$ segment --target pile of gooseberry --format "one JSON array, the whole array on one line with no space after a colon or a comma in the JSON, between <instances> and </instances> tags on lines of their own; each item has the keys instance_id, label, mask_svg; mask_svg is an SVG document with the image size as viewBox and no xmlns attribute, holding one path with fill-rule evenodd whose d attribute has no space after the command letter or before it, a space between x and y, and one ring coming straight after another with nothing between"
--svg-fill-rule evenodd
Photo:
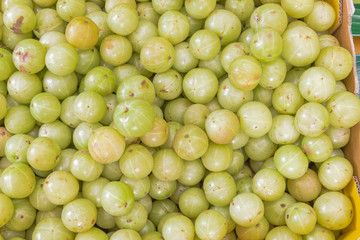
<instances>
[{"instance_id":1,"label":"pile of gooseberry","mask_svg":"<svg viewBox=\"0 0 360 240\"><path fill-rule=\"evenodd\" d=\"M347 91L343 81L352 71L353 57L328 31L335 21L335 9L325 1L304 0L51 0L1 0L0 27L0 240L201 240L335 240L352 221L354 213L352 202L342 191L352 179L354 168L341 150L350 140L350 129L360 121L360 100L352 93Z\"/></svg>"}]
</instances>

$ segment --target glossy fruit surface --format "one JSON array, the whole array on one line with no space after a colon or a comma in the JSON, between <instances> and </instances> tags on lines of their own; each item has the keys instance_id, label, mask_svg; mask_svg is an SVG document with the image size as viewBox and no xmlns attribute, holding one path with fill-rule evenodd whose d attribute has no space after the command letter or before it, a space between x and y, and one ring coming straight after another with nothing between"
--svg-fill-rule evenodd
<instances>
[{"instance_id":1,"label":"glossy fruit surface","mask_svg":"<svg viewBox=\"0 0 360 240\"><path fill-rule=\"evenodd\" d=\"M263 136L271 129L272 119L271 114L266 105L260 102L255 101L251 101L242 105L238 110L237 114L240 119L240 126L243 131L249 136L254 138Z\"/></svg>"},{"instance_id":2,"label":"glossy fruit surface","mask_svg":"<svg viewBox=\"0 0 360 240\"><path fill-rule=\"evenodd\" d=\"M122 36L118 35L109 35L110 36L106 36L101 43L99 51L100 51L100 54L104 61L108 63L113 66L119 66L127 62L131 58L132 48L130 41L126 38Z\"/></svg>"},{"instance_id":3,"label":"glossy fruit surface","mask_svg":"<svg viewBox=\"0 0 360 240\"><path fill-rule=\"evenodd\" d=\"M95 206L90 200L82 198L78 198L64 206L61 217L63 223L66 228L73 232L83 232L88 230L95 224L97 216L97 211Z\"/></svg>"},{"instance_id":4,"label":"glossy fruit surface","mask_svg":"<svg viewBox=\"0 0 360 240\"><path fill-rule=\"evenodd\" d=\"M326 108L328 109L330 118L330 124L337 128L347 128L352 127L360 116L357 113L359 112L356 109L360 106L360 102L354 96L354 95L349 92L343 91L344 92L339 92L334 95L327 103ZM352 111L346 109L350 107L350 105L348 105L351 100L351 105Z\"/></svg>"},{"instance_id":5,"label":"glossy fruit surface","mask_svg":"<svg viewBox=\"0 0 360 240\"><path fill-rule=\"evenodd\" d=\"M160 73L170 69L174 62L175 58L175 53L173 45L166 39L161 37L154 37L147 40L144 44L141 50L140 56L141 62L147 70L157 73Z\"/></svg>"},{"instance_id":6,"label":"glossy fruit surface","mask_svg":"<svg viewBox=\"0 0 360 240\"><path fill-rule=\"evenodd\" d=\"M351 66L352 61L352 57L348 50L342 47L338 46L330 46L321 50L321 51L318 57L315 62L315 66L321 66L327 68L333 75L337 81L346 78L351 71L352 67Z\"/></svg>"},{"instance_id":7,"label":"glossy fruit surface","mask_svg":"<svg viewBox=\"0 0 360 240\"><path fill-rule=\"evenodd\" d=\"M77 195L79 191L79 183L77 179L70 173L65 171L55 171L48 175L45 182L43 189L46 196L49 200L51 202L58 205L62 205L68 203L74 199ZM61 189L67 189L62 191Z\"/></svg>"},{"instance_id":8,"label":"glossy fruit surface","mask_svg":"<svg viewBox=\"0 0 360 240\"><path fill-rule=\"evenodd\" d=\"M46 54L45 60L46 66L50 71L57 75L64 76L69 74L73 72L76 68L79 59L78 54L74 48L73 46L66 42L63 42L50 47Z\"/></svg>"},{"instance_id":9,"label":"glossy fruit surface","mask_svg":"<svg viewBox=\"0 0 360 240\"><path fill-rule=\"evenodd\" d=\"M301 151L301 149L294 145L285 145L281 147L275 152L274 158L274 162L276 167L281 174L285 177L291 179L295 179L300 177L304 175L308 167L308 159L307 159L305 154Z\"/></svg>"},{"instance_id":10,"label":"glossy fruit surface","mask_svg":"<svg viewBox=\"0 0 360 240\"><path fill-rule=\"evenodd\" d=\"M134 203L134 195L130 187L126 183L120 182L110 182L105 185L102 191L101 196L101 204L105 211L110 214L114 216L119 216L124 215L130 212L132 207Z\"/></svg>"},{"instance_id":11,"label":"glossy fruit surface","mask_svg":"<svg viewBox=\"0 0 360 240\"><path fill-rule=\"evenodd\" d=\"M85 17L77 17L73 19L72 19L67 26L65 34L67 41L71 44L76 48L80 49L85 50L92 48L97 43L98 39L98 28L96 24L90 19Z\"/></svg>"},{"instance_id":12,"label":"glossy fruit surface","mask_svg":"<svg viewBox=\"0 0 360 240\"><path fill-rule=\"evenodd\" d=\"M315 211L312 207L304 203L294 203L287 208L285 214L285 221L290 230L297 234L302 234L302 235L310 233L314 228L317 220Z\"/></svg>"},{"instance_id":13,"label":"glossy fruit surface","mask_svg":"<svg viewBox=\"0 0 360 240\"><path fill-rule=\"evenodd\" d=\"M351 202L348 197L341 193L337 192L331 192L331 191L321 195L314 203L314 209L318 217L318 222L325 227L331 230L337 230L342 229L349 225L353 217L353 207ZM333 217L336 216L336 218Z\"/></svg>"},{"instance_id":14,"label":"glossy fruit surface","mask_svg":"<svg viewBox=\"0 0 360 240\"><path fill-rule=\"evenodd\" d=\"M238 58L230 64L229 71L229 79L231 84L236 88L240 90L247 91L254 89L260 81L262 71L260 63L253 57L244 55Z\"/></svg>"},{"instance_id":15,"label":"glossy fruit surface","mask_svg":"<svg viewBox=\"0 0 360 240\"><path fill-rule=\"evenodd\" d=\"M12 60L12 56L10 52L4 49L0 49L0 54L1 52L0 59L1 65L1 70L3 73L3 74L0 78L1 80L5 80L8 79L15 70L14 64Z\"/></svg>"},{"instance_id":16,"label":"glossy fruit surface","mask_svg":"<svg viewBox=\"0 0 360 240\"><path fill-rule=\"evenodd\" d=\"M107 23L110 29L110 30L119 35L128 35L133 32L136 28L138 23L138 15L135 9L130 6L127 4L119 4L112 8L108 14L107 19Z\"/></svg>"},{"instance_id":17,"label":"glossy fruit surface","mask_svg":"<svg viewBox=\"0 0 360 240\"><path fill-rule=\"evenodd\" d=\"M175 151L179 156L185 160L194 160L202 156L206 151L208 147L208 138L205 132L200 128L195 125L190 124L182 127L177 131L175 136L173 145Z\"/></svg>"},{"instance_id":18,"label":"glossy fruit surface","mask_svg":"<svg viewBox=\"0 0 360 240\"><path fill-rule=\"evenodd\" d=\"M32 193L35 188L36 181L34 173L28 165L23 163L14 163L7 167L1 175L0 182L0 186L3 193L7 196L13 198L24 198L28 196Z\"/></svg>"},{"instance_id":19,"label":"glossy fruit surface","mask_svg":"<svg viewBox=\"0 0 360 240\"><path fill-rule=\"evenodd\" d=\"M27 150L27 160L30 165L34 168L41 171L47 171L52 169L56 166L60 159L61 149L56 141L48 137L38 137L32 142Z\"/></svg>"},{"instance_id":20,"label":"glossy fruit surface","mask_svg":"<svg viewBox=\"0 0 360 240\"><path fill-rule=\"evenodd\" d=\"M288 23L286 13L279 5L272 3L267 3L255 9L251 15L250 20L250 25L252 29L256 32L260 29L269 27L277 31L281 34L285 31L287 23Z\"/></svg>"},{"instance_id":21,"label":"glossy fruit surface","mask_svg":"<svg viewBox=\"0 0 360 240\"><path fill-rule=\"evenodd\" d=\"M13 4L8 7L4 13L3 20L4 18L4 24L7 28L12 30L14 33L19 34L31 32L34 28L36 23L36 18L34 13L30 7L24 4L18 3L17 4Z\"/></svg>"},{"instance_id":22,"label":"glossy fruit surface","mask_svg":"<svg viewBox=\"0 0 360 240\"><path fill-rule=\"evenodd\" d=\"M260 222L264 214L264 205L262 201L256 194L252 193L240 193L231 201L229 211L230 209L230 214L233 220L239 225L245 227L249 227L254 226Z\"/></svg>"},{"instance_id":23,"label":"glossy fruit surface","mask_svg":"<svg viewBox=\"0 0 360 240\"><path fill-rule=\"evenodd\" d=\"M316 32L309 28L305 26L298 26L292 28L285 31L282 36L283 40L283 47L282 54L283 58L291 64L298 67L305 66L315 61L318 56L320 52L320 43ZM307 37L303 37L304 34Z\"/></svg>"},{"instance_id":24,"label":"glossy fruit surface","mask_svg":"<svg viewBox=\"0 0 360 240\"><path fill-rule=\"evenodd\" d=\"M147 101L141 99L137 99L128 99L123 101L115 108L114 115L114 123L118 131L125 137L139 137L143 135L147 132L150 131L153 126L155 117L154 112L151 106Z\"/></svg>"},{"instance_id":25,"label":"glossy fruit surface","mask_svg":"<svg viewBox=\"0 0 360 240\"><path fill-rule=\"evenodd\" d=\"M34 39L26 39L19 42L16 46L14 50L12 59L15 66L18 70L24 73L31 74L40 72L44 68L45 64L45 57L46 51L43 45L38 41Z\"/></svg>"},{"instance_id":26,"label":"glossy fruit surface","mask_svg":"<svg viewBox=\"0 0 360 240\"><path fill-rule=\"evenodd\" d=\"M108 164L116 161L120 159L124 152L125 148L125 140L123 136L119 134L119 132L114 129L110 127L101 127L96 129L89 139L88 144L88 148L91 155L97 162L104 164Z\"/></svg>"}]
</instances>

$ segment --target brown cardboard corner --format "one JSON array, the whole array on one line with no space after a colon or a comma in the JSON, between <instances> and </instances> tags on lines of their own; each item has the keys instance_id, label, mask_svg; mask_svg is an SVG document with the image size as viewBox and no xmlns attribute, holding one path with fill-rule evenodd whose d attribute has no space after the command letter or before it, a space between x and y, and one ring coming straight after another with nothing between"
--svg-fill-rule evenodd
<instances>
[{"instance_id":1,"label":"brown cardboard corner","mask_svg":"<svg viewBox=\"0 0 360 240\"><path fill-rule=\"evenodd\" d=\"M355 11L354 6L352 0L344 0L341 8L338 8L342 10L342 23L339 28L335 31L333 35L337 37L340 43L340 45L348 49L353 56L354 59L353 64L353 69L349 76L343 81L347 87L348 91L350 91L357 95L359 94L359 84L357 80L358 78L356 68L356 58L354 42L353 41L351 29L352 17Z\"/></svg>"},{"instance_id":2,"label":"brown cardboard corner","mask_svg":"<svg viewBox=\"0 0 360 240\"><path fill-rule=\"evenodd\" d=\"M340 45L350 51L354 58L353 65L353 69L349 75L344 81L344 83L349 91L357 95L359 92L359 87L358 78L356 70L355 49L351 31L351 19L354 12L354 8L352 0L344 0L342 6L342 23L340 27L335 31L333 35L337 37L340 43ZM360 172L360 123L351 128L351 135L349 143L344 148L345 157L351 161L354 168L354 175L359 176Z\"/></svg>"},{"instance_id":3,"label":"brown cardboard corner","mask_svg":"<svg viewBox=\"0 0 360 240\"><path fill-rule=\"evenodd\" d=\"M356 54L360 54L360 36L353 36L353 39L355 48L355 52Z\"/></svg>"}]
</instances>

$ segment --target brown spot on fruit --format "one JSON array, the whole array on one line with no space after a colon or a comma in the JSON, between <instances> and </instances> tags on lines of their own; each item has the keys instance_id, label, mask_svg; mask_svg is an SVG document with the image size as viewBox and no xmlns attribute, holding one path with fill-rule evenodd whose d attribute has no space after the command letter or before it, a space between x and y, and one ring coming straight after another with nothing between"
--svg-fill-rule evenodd
<instances>
[{"instance_id":1,"label":"brown spot on fruit","mask_svg":"<svg viewBox=\"0 0 360 240\"><path fill-rule=\"evenodd\" d=\"M286 205L284 204L280 204L280 205L283 209Z\"/></svg>"},{"instance_id":2,"label":"brown spot on fruit","mask_svg":"<svg viewBox=\"0 0 360 240\"><path fill-rule=\"evenodd\" d=\"M107 49L111 49L110 50L114 48L114 45L110 43L108 44L107 45Z\"/></svg>"},{"instance_id":3,"label":"brown spot on fruit","mask_svg":"<svg viewBox=\"0 0 360 240\"><path fill-rule=\"evenodd\" d=\"M22 72L27 73L29 73L23 66L19 66L19 70Z\"/></svg>"},{"instance_id":4,"label":"brown spot on fruit","mask_svg":"<svg viewBox=\"0 0 360 240\"><path fill-rule=\"evenodd\" d=\"M149 86L147 82L145 81L147 80L143 80L141 83L142 86L146 88L150 87Z\"/></svg>"},{"instance_id":5,"label":"brown spot on fruit","mask_svg":"<svg viewBox=\"0 0 360 240\"><path fill-rule=\"evenodd\" d=\"M304 150L308 156L311 156L312 155L312 151L311 150L307 145L308 144L304 144Z\"/></svg>"},{"instance_id":6,"label":"brown spot on fruit","mask_svg":"<svg viewBox=\"0 0 360 240\"><path fill-rule=\"evenodd\" d=\"M185 138L189 138L189 135L187 134L186 133Z\"/></svg>"},{"instance_id":7,"label":"brown spot on fruit","mask_svg":"<svg viewBox=\"0 0 360 240\"><path fill-rule=\"evenodd\" d=\"M22 34L22 30L21 32L20 27L22 26L24 18L23 16L20 16L17 20L15 24L14 24L12 28L10 28L14 33L18 34Z\"/></svg>"}]
</instances>

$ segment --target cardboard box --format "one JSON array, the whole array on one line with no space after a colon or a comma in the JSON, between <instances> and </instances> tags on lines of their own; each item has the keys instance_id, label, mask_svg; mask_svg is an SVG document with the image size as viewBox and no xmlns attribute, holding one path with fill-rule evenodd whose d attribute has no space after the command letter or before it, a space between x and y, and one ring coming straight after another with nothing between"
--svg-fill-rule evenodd
<instances>
[{"instance_id":1,"label":"cardboard box","mask_svg":"<svg viewBox=\"0 0 360 240\"><path fill-rule=\"evenodd\" d=\"M345 157L352 162L354 170L354 176L352 180L344 190L344 192L352 201L354 208L354 217L350 226L343 230L343 235L338 239L345 240L360 240L360 190L359 179L358 177L360 173L360 123L359 123L352 128L351 129L351 135L349 143L344 149ZM326 1L333 5L338 14L338 17L334 25L330 30L333 35L336 36L340 43L340 45L349 50L352 54L354 58L354 64L353 69L349 76L344 81L348 91L352 92L358 96L359 92L359 85L356 67L356 59L354 43L351 31L351 18L355 10L352 0L328 0Z\"/></svg>"}]
</instances>

